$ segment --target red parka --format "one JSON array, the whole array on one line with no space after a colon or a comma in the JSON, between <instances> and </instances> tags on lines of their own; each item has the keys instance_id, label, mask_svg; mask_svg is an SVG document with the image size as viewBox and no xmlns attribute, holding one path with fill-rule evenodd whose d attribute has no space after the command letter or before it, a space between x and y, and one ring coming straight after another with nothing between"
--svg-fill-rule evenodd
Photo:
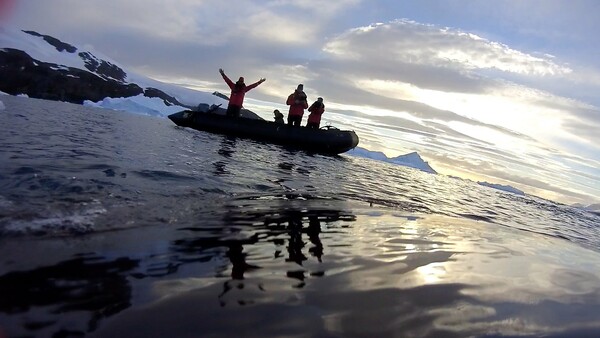
<instances>
[{"instance_id":1,"label":"red parka","mask_svg":"<svg viewBox=\"0 0 600 338\"><path fill-rule=\"evenodd\" d=\"M262 81L260 80L253 84L246 86L242 81L241 86L235 86L238 84L232 82L223 72L221 75L230 88L231 92L229 101L229 105L232 105L242 107L245 95L245 93L254 88L258 86Z\"/></svg>"},{"instance_id":2,"label":"red parka","mask_svg":"<svg viewBox=\"0 0 600 338\"><path fill-rule=\"evenodd\" d=\"M310 113L309 117L308 118L308 123L313 123L318 124L320 123L322 114L324 113L325 107L323 103L318 101L316 101L307 109Z\"/></svg>"},{"instance_id":3,"label":"red parka","mask_svg":"<svg viewBox=\"0 0 600 338\"><path fill-rule=\"evenodd\" d=\"M304 113L304 109L308 108L307 98L305 92L296 90L295 92L289 95L287 99L286 104L290 106L289 111L289 116L298 116L302 117Z\"/></svg>"}]
</instances>

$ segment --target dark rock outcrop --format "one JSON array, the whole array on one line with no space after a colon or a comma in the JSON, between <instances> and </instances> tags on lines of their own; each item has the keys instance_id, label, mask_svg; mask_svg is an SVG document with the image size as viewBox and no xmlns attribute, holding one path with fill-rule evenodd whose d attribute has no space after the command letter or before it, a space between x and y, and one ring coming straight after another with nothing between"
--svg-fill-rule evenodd
<instances>
[{"instance_id":1,"label":"dark rock outcrop","mask_svg":"<svg viewBox=\"0 0 600 338\"><path fill-rule=\"evenodd\" d=\"M38 33L34 31L22 31L24 32L31 35L39 37L42 37L45 41L53 46L60 52L66 51L70 53L75 53L77 50L77 48L69 44L63 42L58 39L55 38L47 35L43 35Z\"/></svg>"},{"instance_id":2,"label":"dark rock outcrop","mask_svg":"<svg viewBox=\"0 0 600 338\"><path fill-rule=\"evenodd\" d=\"M167 94L158 89L154 88L146 88L144 91L144 96L149 97L156 97L162 99L167 106L175 105L182 106L186 107L187 106L181 103L175 98L174 97Z\"/></svg>"},{"instance_id":3,"label":"dark rock outcrop","mask_svg":"<svg viewBox=\"0 0 600 338\"><path fill-rule=\"evenodd\" d=\"M12 95L25 94L34 98L53 100L82 104L84 100L99 101L107 97L127 97L134 96L144 93L143 89L135 84L126 84L110 78L102 78L95 74L81 69L48 63L33 59L27 53L16 49L6 48L0 51L0 90Z\"/></svg>"},{"instance_id":4,"label":"dark rock outcrop","mask_svg":"<svg viewBox=\"0 0 600 338\"><path fill-rule=\"evenodd\" d=\"M84 62L86 68L92 72L97 74L102 77L108 79L113 79L122 82L124 82L127 76L126 72L119 67L111 63L104 60L99 59L92 54L88 52L80 52L78 55Z\"/></svg>"}]
</instances>

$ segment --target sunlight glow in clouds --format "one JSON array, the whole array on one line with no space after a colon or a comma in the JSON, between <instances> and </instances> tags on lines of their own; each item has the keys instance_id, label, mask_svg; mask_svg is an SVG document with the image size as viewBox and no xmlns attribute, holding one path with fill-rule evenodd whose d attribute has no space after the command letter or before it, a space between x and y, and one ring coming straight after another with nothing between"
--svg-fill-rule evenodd
<instances>
[{"instance_id":1,"label":"sunlight glow in clouds","mask_svg":"<svg viewBox=\"0 0 600 338\"><path fill-rule=\"evenodd\" d=\"M541 97L516 97L511 95L512 91L505 93L499 92L487 94L474 94L454 93L435 90L423 89L408 83L379 80L362 80L357 82L357 86L374 94L402 100L417 101L438 109L452 111L459 115L477 120L485 123L499 126L548 141L552 140L561 126L561 113L549 108L544 109L531 103L536 99L540 101ZM480 133L477 137L485 140L490 138L492 134ZM530 129L532 125L538 126L534 130ZM565 132L563 137L570 137ZM493 144L500 144L496 140Z\"/></svg>"},{"instance_id":2,"label":"sunlight glow in clouds","mask_svg":"<svg viewBox=\"0 0 600 338\"><path fill-rule=\"evenodd\" d=\"M309 25L302 21L295 20L289 17L284 17L271 13L263 12L251 17L246 21L244 26L255 39L267 40L287 44L307 44L312 40L315 34L315 26Z\"/></svg>"},{"instance_id":3,"label":"sunlight glow in clouds","mask_svg":"<svg viewBox=\"0 0 600 338\"><path fill-rule=\"evenodd\" d=\"M438 51L433 58L452 63L457 63L468 69L477 69L494 68L502 71L522 74L527 75L536 75L540 76L549 75L564 75L573 72L570 68L557 65L550 60L532 56L509 48L507 46L485 40L478 37L472 34L458 33L452 37L459 38L469 39L475 42L472 49L456 48L449 47ZM449 31L445 34L451 34Z\"/></svg>"}]
</instances>

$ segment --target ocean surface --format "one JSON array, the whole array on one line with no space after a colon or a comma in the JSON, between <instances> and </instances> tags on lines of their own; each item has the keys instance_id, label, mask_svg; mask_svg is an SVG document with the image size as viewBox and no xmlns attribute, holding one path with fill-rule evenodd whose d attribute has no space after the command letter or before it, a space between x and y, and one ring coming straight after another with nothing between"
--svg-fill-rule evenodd
<instances>
[{"instance_id":1,"label":"ocean surface","mask_svg":"<svg viewBox=\"0 0 600 338\"><path fill-rule=\"evenodd\" d=\"M512 337L599 337L600 333L600 216L532 196L519 196L470 182L358 157L316 155L272 145L176 127L170 120L63 103L0 95L6 109L0 111L0 337Z\"/></svg>"}]
</instances>

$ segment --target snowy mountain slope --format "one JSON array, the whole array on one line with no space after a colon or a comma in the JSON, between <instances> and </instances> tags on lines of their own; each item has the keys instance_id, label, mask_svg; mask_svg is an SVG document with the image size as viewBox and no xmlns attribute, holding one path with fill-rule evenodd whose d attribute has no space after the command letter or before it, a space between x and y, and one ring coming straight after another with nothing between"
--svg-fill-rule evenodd
<instances>
[{"instance_id":1,"label":"snowy mountain slope","mask_svg":"<svg viewBox=\"0 0 600 338\"><path fill-rule=\"evenodd\" d=\"M160 82L126 70L116 62L98 52L85 50L50 36L31 31L23 31L7 27L0 27L0 90L13 95L26 94L31 97L64 101L82 104L85 100L99 102L108 97L132 97L140 95L151 98L161 98L167 106L175 105L194 109L199 103L214 104L226 104L225 100L209 93L196 91Z\"/></svg>"},{"instance_id":2,"label":"snowy mountain slope","mask_svg":"<svg viewBox=\"0 0 600 338\"><path fill-rule=\"evenodd\" d=\"M85 69L85 62L75 53L76 49L72 45L65 44L54 38L48 40L52 41L56 40L55 44L50 43L41 36L34 32L27 33L10 27L0 27L0 48L5 49L9 48L24 51L34 59L49 63L82 69Z\"/></svg>"}]
</instances>

